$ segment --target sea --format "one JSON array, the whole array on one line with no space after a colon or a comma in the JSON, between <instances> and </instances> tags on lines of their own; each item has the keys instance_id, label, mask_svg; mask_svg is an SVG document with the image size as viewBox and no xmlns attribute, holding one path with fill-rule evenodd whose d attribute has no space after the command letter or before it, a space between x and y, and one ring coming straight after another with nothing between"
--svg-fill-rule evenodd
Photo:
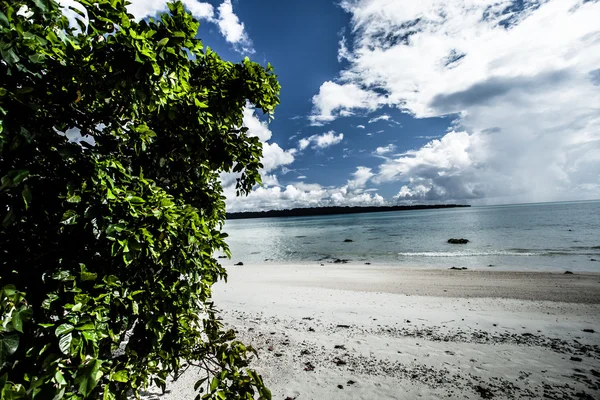
<instances>
[{"instance_id":1,"label":"sea","mask_svg":"<svg viewBox=\"0 0 600 400\"><path fill-rule=\"evenodd\" d=\"M449 268L454 267L483 270L488 269L538 271L600 272L600 201L565 202L488 206L475 206L467 208L436 209L322 216L244 219L226 221L224 230L230 235L227 239L232 255L231 261L251 264L272 263L288 264L295 263L325 264L347 259L349 263L424 268ZM465 238L470 242L463 245L447 243L449 238Z\"/></svg>"}]
</instances>

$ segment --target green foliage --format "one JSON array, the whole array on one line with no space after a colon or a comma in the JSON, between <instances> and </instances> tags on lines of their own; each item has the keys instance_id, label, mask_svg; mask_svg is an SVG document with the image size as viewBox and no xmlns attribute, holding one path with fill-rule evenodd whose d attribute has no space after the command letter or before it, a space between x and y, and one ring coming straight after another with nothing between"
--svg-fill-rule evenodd
<instances>
[{"instance_id":1,"label":"green foliage","mask_svg":"<svg viewBox=\"0 0 600 400\"><path fill-rule=\"evenodd\" d=\"M75 31L53 0L0 0L0 289L0 397L4 399L123 398L153 384L163 388L168 375L182 373L182 365L199 365L206 373L197 385L198 399L271 398L260 377L246 366L253 350L234 340L233 332L224 330L211 301L211 285L227 275L212 255L217 248L229 252L221 230L226 214L219 174L224 171L238 171L237 193L246 195L259 180L261 144L242 127L243 108L248 101L270 115L278 103L279 84L269 65L266 69L246 59L238 64L223 61L196 38L198 24L180 3L169 4L169 12L156 20L136 22L126 12L124 0L77 0L88 12ZM76 142L65 135L78 130L87 140Z\"/></svg>"}]
</instances>

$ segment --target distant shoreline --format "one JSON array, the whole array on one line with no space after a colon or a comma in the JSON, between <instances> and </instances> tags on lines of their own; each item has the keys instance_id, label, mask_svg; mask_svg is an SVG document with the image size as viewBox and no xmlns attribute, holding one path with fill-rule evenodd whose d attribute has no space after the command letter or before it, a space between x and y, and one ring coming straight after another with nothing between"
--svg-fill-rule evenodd
<instances>
[{"instance_id":1,"label":"distant shoreline","mask_svg":"<svg viewBox=\"0 0 600 400\"><path fill-rule=\"evenodd\" d=\"M453 208L471 207L469 205L446 204L441 204L437 205L420 205L398 206L374 206L366 207L362 206L350 207L327 207L305 208L299 208L280 210L275 210L255 212L243 212L227 213L226 218L229 219L269 218L280 217L299 217L312 216L335 215L364 213L402 211Z\"/></svg>"}]
</instances>

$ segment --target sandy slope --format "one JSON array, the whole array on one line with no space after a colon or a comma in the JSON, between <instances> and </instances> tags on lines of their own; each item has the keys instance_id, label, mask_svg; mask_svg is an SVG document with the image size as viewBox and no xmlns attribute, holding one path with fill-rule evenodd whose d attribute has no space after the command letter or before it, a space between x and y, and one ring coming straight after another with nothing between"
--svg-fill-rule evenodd
<instances>
[{"instance_id":1,"label":"sandy slope","mask_svg":"<svg viewBox=\"0 0 600 400\"><path fill-rule=\"evenodd\" d=\"M258 349L260 358L252 365L261 372L276 399L392 399L505 398L598 399L600 395L600 274L576 275L474 271L424 270L325 264L325 266L289 265L246 266L231 268L229 283L216 285L214 296L227 324L237 330L240 338ZM191 370L169 386L165 399L194 399L193 388L197 372Z\"/></svg>"}]
</instances>

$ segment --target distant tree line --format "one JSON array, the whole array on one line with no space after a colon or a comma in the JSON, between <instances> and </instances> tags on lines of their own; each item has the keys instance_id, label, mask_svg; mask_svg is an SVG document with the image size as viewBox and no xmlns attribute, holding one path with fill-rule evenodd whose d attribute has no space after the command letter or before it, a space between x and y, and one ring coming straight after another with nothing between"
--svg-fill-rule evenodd
<instances>
[{"instance_id":1,"label":"distant tree line","mask_svg":"<svg viewBox=\"0 0 600 400\"><path fill-rule=\"evenodd\" d=\"M348 214L379 212L401 211L431 209L451 208L464 207L470 207L470 205L448 204L439 204L435 205L414 205L392 206L356 206L352 207L348 206L321 207L305 208L300 208L277 210L250 212L227 213L227 219L269 218L280 217L320 216L325 215Z\"/></svg>"}]
</instances>

